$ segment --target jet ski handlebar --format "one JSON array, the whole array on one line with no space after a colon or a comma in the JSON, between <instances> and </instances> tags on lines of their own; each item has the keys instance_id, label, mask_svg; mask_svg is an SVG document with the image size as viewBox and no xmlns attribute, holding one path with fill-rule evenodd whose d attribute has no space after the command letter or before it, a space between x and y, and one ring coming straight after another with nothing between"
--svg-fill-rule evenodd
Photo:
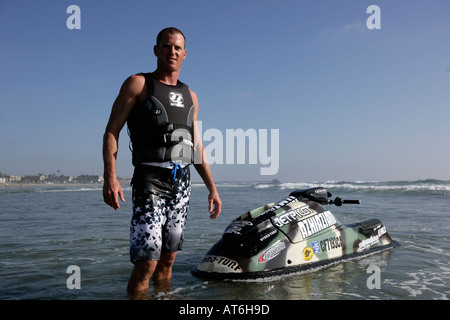
<instances>
[{"instance_id":1,"label":"jet ski handlebar","mask_svg":"<svg viewBox=\"0 0 450 320\"><path fill-rule=\"evenodd\" d=\"M340 206L344 204L360 204L360 201L358 200L344 200L338 197L336 197L335 200L328 200L328 204L333 204L337 206Z\"/></svg>"},{"instance_id":2,"label":"jet ski handlebar","mask_svg":"<svg viewBox=\"0 0 450 320\"><path fill-rule=\"evenodd\" d=\"M338 197L333 200L329 199L332 195L326 188L320 187L315 187L315 188L295 190L296 191L291 192L290 196L293 196L300 200L303 199L311 200L325 205L329 204L333 204L337 206L341 206L344 204L360 204L360 200L344 200Z\"/></svg>"}]
</instances>

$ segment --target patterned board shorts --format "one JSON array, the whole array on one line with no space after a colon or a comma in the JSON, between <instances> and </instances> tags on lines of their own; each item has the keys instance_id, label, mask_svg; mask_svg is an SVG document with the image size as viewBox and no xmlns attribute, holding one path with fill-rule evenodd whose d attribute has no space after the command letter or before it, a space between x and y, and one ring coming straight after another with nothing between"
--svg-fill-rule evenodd
<instances>
[{"instance_id":1,"label":"patterned board shorts","mask_svg":"<svg viewBox=\"0 0 450 320\"><path fill-rule=\"evenodd\" d=\"M133 212L130 229L130 261L133 263L140 260L154 260L159 261L161 252L175 252L182 249L182 245L184 238L184 233L187 217L191 187L189 165L183 169L179 168L175 173L171 169L150 167L136 167L132 182Z\"/></svg>"}]
</instances>

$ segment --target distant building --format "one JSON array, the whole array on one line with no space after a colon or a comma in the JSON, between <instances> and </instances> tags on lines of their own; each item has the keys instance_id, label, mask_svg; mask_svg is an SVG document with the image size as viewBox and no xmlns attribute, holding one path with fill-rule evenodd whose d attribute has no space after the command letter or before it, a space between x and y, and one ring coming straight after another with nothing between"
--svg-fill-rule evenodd
<instances>
[{"instance_id":1,"label":"distant building","mask_svg":"<svg viewBox=\"0 0 450 320\"><path fill-rule=\"evenodd\" d=\"M21 181L23 177L21 176L9 176L9 181L12 182L19 182Z\"/></svg>"},{"instance_id":2,"label":"distant building","mask_svg":"<svg viewBox=\"0 0 450 320\"><path fill-rule=\"evenodd\" d=\"M68 176L52 174L45 175L40 173L36 175L21 175L11 176L4 174L0 173L0 184L5 184L9 183L14 184L51 184L95 184L99 184L104 182L104 177L101 175L91 175L85 174L77 176Z\"/></svg>"}]
</instances>

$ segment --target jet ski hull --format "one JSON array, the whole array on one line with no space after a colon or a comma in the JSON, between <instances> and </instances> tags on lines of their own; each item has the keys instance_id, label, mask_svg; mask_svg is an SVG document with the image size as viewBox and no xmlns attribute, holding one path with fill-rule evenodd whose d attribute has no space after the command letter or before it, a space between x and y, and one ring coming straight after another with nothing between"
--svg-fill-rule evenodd
<instances>
[{"instance_id":1,"label":"jet ski hull","mask_svg":"<svg viewBox=\"0 0 450 320\"><path fill-rule=\"evenodd\" d=\"M200 278L213 279L256 279L300 272L325 266L344 260L357 258L395 247L398 243L392 240L385 227L378 219L372 219L349 225L344 225L339 222L330 211L324 208L319 202L324 202L323 198L305 197L305 191L299 194L294 192L288 197L276 203L263 206L248 212L232 221L222 236L206 254L196 268L192 269L192 274Z\"/></svg>"}]
</instances>

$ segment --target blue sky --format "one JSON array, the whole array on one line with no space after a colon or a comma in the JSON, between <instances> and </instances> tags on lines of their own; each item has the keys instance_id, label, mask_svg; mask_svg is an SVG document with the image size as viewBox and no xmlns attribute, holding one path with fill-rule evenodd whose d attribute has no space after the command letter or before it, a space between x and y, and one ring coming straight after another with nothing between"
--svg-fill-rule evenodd
<instances>
[{"instance_id":1,"label":"blue sky","mask_svg":"<svg viewBox=\"0 0 450 320\"><path fill-rule=\"evenodd\" d=\"M156 63L152 50L157 33L166 26L176 26L186 34L188 54L180 78L198 94L203 131L214 128L225 134L225 129L279 129L279 170L275 176L262 176L259 169L265 165L212 164L215 180L270 180L274 178L286 181L450 179L450 1L419 1L344 0L294 1L193 1L0 1L0 171L9 174L59 173L67 175L102 174L103 168L101 153L102 137L112 104L123 81L133 73L154 71ZM132 176L131 154L128 148L128 138L125 127L121 134L117 170L120 177ZM66 8L73 3L81 8L81 29L68 30ZM369 30L365 22L370 16L365 10L374 3L381 9L381 30Z\"/></svg>"}]
</instances>

